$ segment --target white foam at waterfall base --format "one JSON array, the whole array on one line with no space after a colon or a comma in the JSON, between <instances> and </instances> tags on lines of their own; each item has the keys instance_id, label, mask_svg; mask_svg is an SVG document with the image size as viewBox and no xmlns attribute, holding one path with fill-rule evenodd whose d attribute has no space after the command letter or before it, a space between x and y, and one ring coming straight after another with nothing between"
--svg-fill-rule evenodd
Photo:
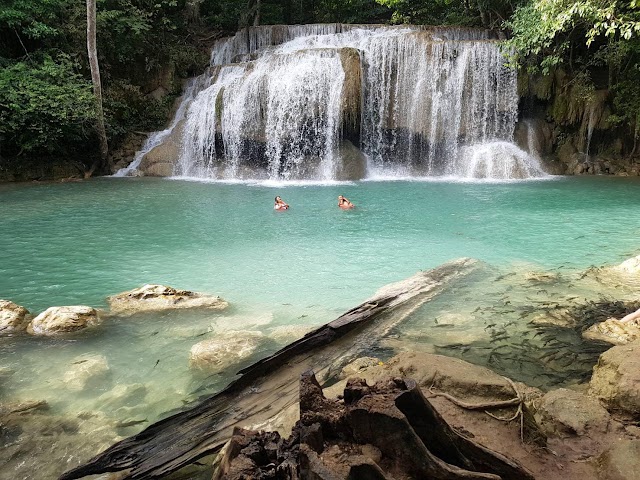
<instances>
[{"instance_id":1,"label":"white foam at waterfall base","mask_svg":"<svg viewBox=\"0 0 640 480\"><path fill-rule=\"evenodd\" d=\"M547 176L537 159L512 143L504 141L495 141L464 147L461 151L459 157L452 165L450 175L466 179L482 179L495 180L518 179L537 178Z\"/></svg>"}]
</instances>

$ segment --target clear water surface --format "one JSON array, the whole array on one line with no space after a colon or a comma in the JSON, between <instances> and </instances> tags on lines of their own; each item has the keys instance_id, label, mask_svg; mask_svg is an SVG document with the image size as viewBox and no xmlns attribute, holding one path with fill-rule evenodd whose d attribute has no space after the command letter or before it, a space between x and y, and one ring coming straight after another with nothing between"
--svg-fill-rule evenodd
<instances>
[{"instance_id":1,"label":"clear water surface","mask_svg":"<svg viewBox=\"0 0 640 480\"><path fill-rule=\"evenodd\" d=\"M82 430L63 433L54 442L37 439L43 433L36 429L32 446L20 435L7 444L19 451L0 456L0 478L27 478L47 461L48 469L41 478L52 477L83 460L121 436L131 435L169 411L223 387L240 367L278 349L299 335L298 324L307 327L327 322L374 293L378 287L460 256L474 257L500 269L524 264L530 269L583 269L591 265L616 263L640 252L640 181L630 178L558 178L552 180L505 183L468 183L421 181L371 182L319 185L234 184L152 179L100 179L75 183L0 185L0 298L12 300L37 313L50 306L80 304L106 308L105 297L150 282L222 295L232 306L224 312L175 312L106 319L101 325L70 337L40 338L24 335L0 337L0 402L47 399L51 414L106 426L103 434L82 435ZM208 374L188 368L189 349L195 343L228 330L248 330L264 332L264 339L254 354L227 371ZM88 391L70 391L64 380L65 373L85 355L103 355L109 366L108 374ZM447 310L477 312L471 291L467 286L434 302L433 322L458 322ZM472 330L485 335L495 300L505 292L497 283L481 295L489 310L475 330L464 323L447 333L453 345ZM112 398L117 385L142 385L136 400L120 403ZM390 342L400 342L430 330L429 324L413 321ZM358 207L351 212L337 209L337 195L345 195ZM275 212L272 208L274 195L279 195L292 206L288 212ZM454 304L459 297L465 304L463 309Z\"/></svg>"}]
</instances>

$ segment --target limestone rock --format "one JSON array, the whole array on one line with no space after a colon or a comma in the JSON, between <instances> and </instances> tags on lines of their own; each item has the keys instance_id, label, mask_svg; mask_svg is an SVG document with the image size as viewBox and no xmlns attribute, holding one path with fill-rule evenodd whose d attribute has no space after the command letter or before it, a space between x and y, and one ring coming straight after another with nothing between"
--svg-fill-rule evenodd
<instances>
[{"instance_id":1,"label":"limestone rock","mask_svg":"<svg viewBox=\"0 0 640 480\"><path fill-rule=\"evenodd\" d=\"M405 376L412 377L421 387L432 388L443 391L469 402L487 400L506 400L515 397L513 389L507 379L485 367L478 366L459 359L434 354L405 352L393 357L383 366L371 370L380 372L375 375L375 381L384 375ZM368 378L367 373L360 375Z\"/></svg>"},{"instance_id":2,"label":"limestone rock","mask_svg":"<svg viewBox=\"0 0 640 480\"><path fill-rule=\"evenodd\" d=\"M218 335L212 339L202 341L196 344L191 348L189 359L190 366L205 370L221 371L233 365L252 354L257 348L263 337L260 332L250 331L236 331L234 332L227 332Z\"/></svg>"},{"instance_id":3,"label":"limestone rock","mask_svg":"<svg viewBox=\"0 0 640 480\"><path fill-rule=\"evenodd\" d=\"M608 413L596 399L572 390L561 388L547 393L542 398L535 402L536 406L534 417L543 432L549 436L567 437L572 435L599 434L605 434L609 428L610 417Z\"/></svg>"},{"instance_id":4,"label":"limestone rock","mask_svg":"<svg viewBox=\"0 0 640 480\"><path fill-rule=\"evenodd\" d=\"M339 180L352 181L359 180L365 177L367 164L365 154L348 140L342 140L340 143L338 156L340 160L336 174L336 179Z\"/></svg>"},{"instance_id":5,"label":"limestone rock","mask_svg":"<svg viewBox=\"0 0 640 480\"><path fill-rule=\"evenodd\" d=\"M603 353L594 369L593 375L590 384L589 394L594 396L601 400L609 411L640 420L640 339L626 345L616 346Z\"/></svg>"},{"instance_id":6,"label":"limestone rock","mask_svg":"<svg viewBox=\"0 0 640 480\"><path fill-rule=\"evenodd\" d=\"M169 176L173 175L173 168L179 157L182 134L184 123L182 119L173 130L163 141L163 142L148 152L143 158L137 170L149 176Z\"/></svg>"},{"instance_id":7,"label":"limestone rock","mask_svg":"<svg viewBox=\"0 0 640 480\"><path fill-rule=\"evenodd\" d=\"M269 337L279 342L290 342L294 340L299 339L303 337L312 330L317 327L312 326L302 325L283 325L272 328L269 332Z\"/></svg>"},{"instance_id":8,"label":"limestone rock","mask_svg":"<svg viewBox=\"0 0 640 480\"><path fill-rule=\"evenodd\" d=\"M577 324L576 319L570 315L569 310L565 308L556 308L537 315L530 322L535 325L550 326L555 326L567 328L574 328Z\"/></svg>"},{"instance_id":9,"label":"limestone rock","mask_svg":"<svg viewBox=\"0 0 640 480\"><path fill-rule=\"evenodd\" d=\"M110 371L106 358L101 355L85 355L76 358L72 363L70 369L65 372L63 379L65 385L69 390L78 391L82 391L92 387L95 384L102 382Z\"/></svg>"},{"instance_id":10,"label":"limestone rock","mask_svg":"<svg viewBox=\"0 0 640 480\"><path fill-rule=\"evenodd\" d=\"M588 328L582 335L585 339L602 341L616 345L623 345L634 341L640 339L640 320L627 322L623 322L615 318L609 318L603 322L597 323Z\"/></svg>"},{"instance_id":11,"label":"limestone rock","mask_svg":"<svg viewBox=\"0 0 640 480\"><path fill-rule=\"evenodd\" d=\"M147 389L144 384L137 383L135 384L118 384L111 390L101 395L97 401L102 410L114 410L123 406L134 406L140 404L144 399L147 393Z\"/></svg>"},{"instance_id":12,"label":"limestone rock","mask_svg":"<svg viewBox=\"0 0 640 480\"><path fill-rule=\"evenodd\" d=\"M60 307L51 307L46 310L33 319L27 328L27 332L37 335L52 335L77 331L98 323L100 318L97 310L91 307L85 306L64 306Z\"/></svg>"},{"instance_id":13,"label":"limestone rock","mask_svg":"<svg viewBox=\"0 0 640 480\"><path fill-rule=\"evenodd\" d=\"M638 478L638 472L640 472L640 440L622 440L615 444L599 458L599 474L598 476L599 480L634 480Z\"/></svg>"},{"instance_id":14,"label":"limestone rock","mask_svg":"<svg viewBox=\"0 0 640 480\"><path fill-rule=\"evenodd\" d=\"M559 274L555 273L545 272L528 272L524 274L524 279L532 283L543 284L551 284L557 282L560 278Z\"/></svg>"},{"instance_id":15,"label":"limestone rock","mask_svg":"<svg viewBox=\"0 0 640 480\"><path fill-rule=\"evenodd\" d=\"M623 274L632 275L636 275L640 274L640 255L633 257L626 260L620 264L610 268L612 270Z\"/></svg>"},{"instance_id":16,"label":"limestone rock","mask_svg":"<svg viewBox=\"0 0 640 480\"><path fill-rule=\"evenodd\" d=\"M107 298L111 311L121 315L129 315L146 311L158 311L172 309L196 308L223 309L229 306L227 302L217 296L194 292L186 290L180 290L167 286L152 284L148 284L141 287L112 296Z\"/></svg>"},{"instance_id":17,"label":"limestone rock","mask_svg":"<svg viewBox=\"0 0 640 480\"><path fill-rule=\"evenodd\" d=\"M25 330L31 317L27 309L8 300L0 300L0 334L4 333L8 333Z\"/></svg>"},{"instance_id":18,"label":"limestone rock","mask_svg":"<svg viewBox=\"0 0 640 480\"><path fill-rule=\"evenodd\" d=\"M381 364L380 360L378 358L370 357L361 357L344 366L340 374L340 378L345 378L353 376L360 376L362 371L368 367L375 366Z\"/></svg>"}]
</instances>

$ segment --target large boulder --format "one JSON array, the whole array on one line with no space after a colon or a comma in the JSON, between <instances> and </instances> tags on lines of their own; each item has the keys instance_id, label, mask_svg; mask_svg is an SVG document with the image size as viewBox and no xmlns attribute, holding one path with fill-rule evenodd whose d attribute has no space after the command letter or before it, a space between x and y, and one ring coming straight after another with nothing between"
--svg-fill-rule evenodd
<instances>
[{"instance_id":1,"label":"large boulder","mask_svg":"<svg viewBox=\"0 0 640 480\"><path fill-rule=\"evenodd\" d=\"M601 455L598 461L599 470L598 475L599 480L636 480L640 471L640 440L635 440L623 440L616 443L607 451Z\"/></svg>"},{"instance_id":2,"label":"large boulder","mask_svg":"<svg viewBox=\"0 0 640 480\"><path fill-rule=\"evenodd\" d=\"M624 275L636 275L640 274L640 255L632 257L613 267L610 267L610 269Z\"/></svg>"},{"instance_id":3,"label":"large boulder","mask_svg":"<svg viewBox=\"0 0 640 480\"><path fill-rule=\"evenodd\" d=\"M17 331L21 331L25 330L31 317L27 309L8 300L0 300L0 334L7 333L11 333Z\"/></svg>"},{"instance_id":4,"label":"large boulder","mask_svg":"<svg viewBox=\"0 0 640 480\"><path fill-rule=\"evenodd\" d=\"M217 296L185 290L180 290L167 286L152 284L148 284L138 288L111 296L107 299L112 312L122 315L129 315L146 311L157 311L175 309L194 308L223 309L229 306L227 302Z\"/></svg>"},{"instance_id":5,"label":"large boulder","mask_svg":"<svg viewBox=\"0 0 640 480\"><path fill-rule=\"evenodd\" d=\"M263 336L260 332L250 331L232 331L217 335L215 338L202 341L194 345L190 350L189 363L191 367L203 370L212 371L222 371L244 359L253 353L257 348L262 340Z\"/></svg>"},{"instance_id":6,"label":"large boulder","mask_svg":"<svg viewBox=\"0 0 640 480\"><path fill-rule=\"evenodd\" d=\"M68 370L64 373L63 381L67 389L78 392L87 390L99 385L104 382L110 370L107 360L103 355L85 355L75 358Z\"/></svg>"},{"instance_id":7,"label":"large boulder","mask_svg":"<svg viewBox=\"0 0 640 480\"><path fill-rule=\"evenodd\" d=\"M590 385L589 393L602 401L608 410L636 420L640 419L640 339L626 345L616 346L603 353L600 357L594 370Z\"/></svg>"},{"instance_id":8,"label":"large boulder","mask_svg":"<svg viewBox=\"0 0 640 480\"><path fill-rule=\"evenodd\" d=\"M511 383L504 377L484 367L475 365L459 359L429 353L417 352L401 352L384 363L367 358L357 359L343 368L343 372L348 373L357 372L357 375L371 383L390 376L405 377L412 377L421 388L448 393L462 400L471 403L478 402L510 400L516 396ZM330 395L337 395L344 384L340 382L326 391ZM518 387L522 393L533 394L534 390L519 383Z\"/></svg>"},{"instance_id":9,"label":"large boulder","mask_svg":"<svg viewBox=\"0 0 640 480\"><path fill-rule=\"evenodd\" d=\"M588 434L595 435L608 433L610 418L609 414L602 406L598 400L576 391L561 388L547 393L536 402L536 409L534 416L536 422L544 433L549 436L567 437L575 435L583 435Z\"/></svg>"},{"instance_id":10,"label":"large boulder","mask_svg":"<svg viewBox=\"0 0 640 480\"><path fill-rule=\"evenodd\" d=\"M616 345L623 345L634 341L640 339L640 319L624 322L615 318L610 318L604 321L593 325L583 332L582 336L586 339L591 340L602 341Z\"/></svg>"},{"instance_id":11,"label":"large boulder","mask_svg":"<svg viewBox=\"0 0 640 480\"><path fill-rule=\"evenodd\" d=\"M100 319L98 311L94 308L86 306L63 306L59 307L51 307L46 310L33 319L27 328L28 332L35 335L53 335L77 331L84 329L92 325L99 323Z\"/></svg>"}]
</instances>

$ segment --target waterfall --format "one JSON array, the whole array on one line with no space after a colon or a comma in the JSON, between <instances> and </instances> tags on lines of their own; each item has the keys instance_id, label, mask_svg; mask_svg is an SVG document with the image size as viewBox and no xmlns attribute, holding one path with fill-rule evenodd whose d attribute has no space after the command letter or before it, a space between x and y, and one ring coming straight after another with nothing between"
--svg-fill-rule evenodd
<instances>
[{"instance_id":1,"label":"waterfall","mask_svg":"<svg viewBox=\"0 0 640 480\"><path fill-rule=\"evenodd\" d=\"M490 30L437 27L324 24L295 26L264 26L245 29L216 43L212 51L210 68L200 77L179 130L181 148L174 170L178 176L224 179L327 180L347 180L392 176L478 178L503 179L545 176L537 160L511 143L517 117L516 71L505 67L498 40Z\"/></svg>"},{"instance_id":2,"label":"waterfall","mask_svg":"<svg viewBox=\"0 0 640 480\"><path fill-rule=\"evenodd\" d=\"M174 116L169 126L164 130L151 133L147 138L141 149L136 154L132 162L126 167L120 169L112 175L115 177L124 177L134 175L143 159L146 154L159 145L172 133L176 126L184 117L188 106L193 99L196 92L198 84L197 79L191 79L186 85L178 107Z\"/></svg>"}]
</instances>

